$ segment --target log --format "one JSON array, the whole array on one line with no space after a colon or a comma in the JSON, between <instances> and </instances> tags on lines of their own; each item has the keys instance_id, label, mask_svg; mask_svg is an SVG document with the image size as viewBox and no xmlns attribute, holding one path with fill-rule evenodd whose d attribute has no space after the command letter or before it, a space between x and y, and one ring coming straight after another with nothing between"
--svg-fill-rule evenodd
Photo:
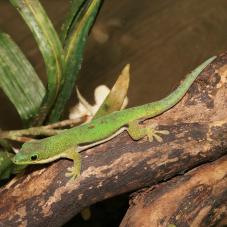
<instances>
[{"instance_id":1,"label":"log","mask_svg":"<svg viewBox=\"0 0 227 227\"><path fill-rule=\"evenodd\" d=\"M226 154L227 148L227 120L226 116L227 108L227 53L220 56L204 70L181 101L173 108L161 115L145 122L145 126L155 122L159 124L161 129L166 129L170 131L169 135L163 137L162 144L155 141L151 143L145 138L139 141L133 141L126 132L103 144L82 152L82 175L72 182L65 177L65 173L68 166L73 164L68 160L60 160L48 165L34 166L27 170L25 174L12 180L0 190L0 226L60 226L68 221L85 207L108 198L144 187L154 185L189 170L202 164L219 158Z\"/></svg>"},{"instance_id":2,"label":"log","mask_svg":"<svg viewBox=\"0 0 227 227\"><path fill-rule=\"evenodd\" d=\"M131 205L119 227L137 227L144 226L142 227L171 226L185 226L183 227L191 226L196 227L219 226L227 225L227 174L227 156L211 163L203 165L185 174L185 175L174 178L169 181L150 188L140 193L134 194L134 198L130 202Z\"/></svg>"}]
</instances>

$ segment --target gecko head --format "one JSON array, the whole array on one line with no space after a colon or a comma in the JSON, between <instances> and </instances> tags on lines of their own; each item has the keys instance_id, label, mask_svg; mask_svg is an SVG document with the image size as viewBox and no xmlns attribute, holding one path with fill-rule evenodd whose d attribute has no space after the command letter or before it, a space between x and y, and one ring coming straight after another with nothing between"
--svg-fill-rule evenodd
<instances>
[{"instance_id":1,"label":"gecko head","mask_svg":"<svg viewBox=\"0 0 227 227\"><path fill-rule=\"evenodd\" d=\"M39 145L34 142L28 142L30 143L25 143L20 150L12 159L13 162L18 165L34 164L43 163L43 159L46 158L41 155L45 155L45 152L40 152L40 147L36 146Z\"/></svg>"},{"instance_id":2,"label":"gecko head","mask_svg":"<svg viewBox=\"0 0 227 227\"><path fill-rule=\"evenodd\" d=\"M18 165L34 164L35 164L39 162L39 160L38 162L39 158L38 155L34 152L33 152L29 154L20 152L16 154L12 159L13 162Z\"/></svg>"}]
</instances>

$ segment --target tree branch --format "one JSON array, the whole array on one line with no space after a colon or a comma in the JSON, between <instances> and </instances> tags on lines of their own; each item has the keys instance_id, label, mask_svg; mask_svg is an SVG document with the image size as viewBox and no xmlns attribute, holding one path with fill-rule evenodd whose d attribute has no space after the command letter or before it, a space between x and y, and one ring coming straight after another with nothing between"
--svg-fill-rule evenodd
<instances>
[{"instance_id":1,"label":"tree branch","mask_svg":"<svg viewBox=\"0 0 227 227\"><path fill-rule=\"evenodd\" d=\"M141 226L147 227L154 226L169 226L167 225L200 227L215 226L223 226L227 224L226 220L223 219L226 217L226 199L227 191L226 187L227 183L227 178L226 174L227 166L227 156L223 157L223 158L211 163L203 165L189 172L183 176L176 177L169 181L158 185L139 193L131 200L130 204L131 204L120 226L120 227L124 227L128 226L132 227Z\"/></svg>"},{"instance_id":2,"label":"tree branch","mask_svg":"<svg viewBox=\"0 0 227 227\"><path fill-rule=\"evenodd\" d=\"M62 128L67 127L74 127L82 123L86 120L87 116L85 116L75 119L69 119L58 122L52 124L41 126L31 127L27 129L15 130L5 131L1 131L0 129L0 139L7 139L20 142L26 142L34 139L30 137L41 136L52 136L61 133L64 129Z\"/></svg>"},{"instance_id":3,"label":"tree branch","mask_svg":"<svg viewBox=\"0 0 227 227\"><path fill-rule=\"evenodd\" d=\"M159 123L161 129L168 129L171 135L163 136L164 143L153 142L149 143L146 138L139 141L134 141L125 133L104 144L88 150L82 153L82 174L75 182L70 182L64 175L68 166L72 165L72 161L62 160L48 165L34 166L21 177L14 179L0 190L0 223L4 226L14 226L19 224L27 226L60 226L69 220L83 208L102 200L149 185L153 185L177 175L208 161L215 160L227 153L227 121L226 117L227 107L227 52L217 58L214 63L207 67L192 86L184 98L175 107L154 119L145 122L145 126L153 122Z\"/></svg>"}]
</instances>

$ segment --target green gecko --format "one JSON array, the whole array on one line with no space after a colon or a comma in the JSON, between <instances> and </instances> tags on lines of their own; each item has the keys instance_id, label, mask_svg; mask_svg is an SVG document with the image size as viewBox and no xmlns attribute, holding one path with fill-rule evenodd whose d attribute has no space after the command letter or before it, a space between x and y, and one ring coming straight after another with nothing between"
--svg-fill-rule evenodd
<instances>
[{"instance_id":1,"label":"green gecko","mask_svg":"<svg viewBox=\"0 0 227 227\"><path fill-rule=\"evenodd\" d=\"M113 138L125 130L126 130L133 140L138 140L146 136L147 136L150 142L155 138L161 142L162 140L158 134L169 134L167 130L158 131L153 126L145 128L140 125L139 123L145 120L156 116L164 112L172 107L181 100L191 85L204 68L216 58L216 56L207 60L186 76L185 80L169 95L158 101L110 113L110 114L95 119L88 123L67 130L57 135L39 140L25 143L17 154L12 159L15 164L20 165L35 164L48 163L61 158L66 158L74 160L74 166L67 168L68 171L65 175L74 179L80 174L81 162L79 152L94 146L105 142Z\"/></svg>"}]
</instances>

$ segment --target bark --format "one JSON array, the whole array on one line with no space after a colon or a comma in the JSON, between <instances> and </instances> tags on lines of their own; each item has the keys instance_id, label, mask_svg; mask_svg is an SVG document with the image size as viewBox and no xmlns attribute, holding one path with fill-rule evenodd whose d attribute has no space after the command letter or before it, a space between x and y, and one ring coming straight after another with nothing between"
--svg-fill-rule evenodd
<instances>
[{"instance_id":1,"label":"bark","mask_svg":"<svg viewBox=\"0 0 227 227\"><path fill-rule=\"evenodd\" d=\"M132 140L127 133L123 133L112 140L95 148L82 152L82 172L80 177L71 183L64 175L68 166L72 165L72 161L62 160L48 165L32 166L24 175L13 180L0 190L0 226L60 226L69 220L83 208L102 200L147 186L154 185L209 161L215 160L226 154L227 148L227 121L226 117L227 105L227 53L220 56L209 66L202 73L185 96L175 107L154 119L145 122L146 126L154 122L158 123L161 129L168 129L171 133L163 137L164 142L160 143L155 141L151 143L145 138L137 142Z\"/></svg>"},{"instance_id":2,"label":"bark","mask_svg":"<svg viewBox=\"0 0 227 227\"><path fill-rule=\"evenodd\" d=\"M212 163L206 164L191 171L184 175L175 178L166 183L163 183L136 195L131 201L131 205L121 223L120 227L128 227L126 226L135 227L166 226L171 225L188 227L191 226L196 227L219 226L224 226L227 222L227 212L226 208L227 202L227 156Z\"/></svg>"}]
</instances>

